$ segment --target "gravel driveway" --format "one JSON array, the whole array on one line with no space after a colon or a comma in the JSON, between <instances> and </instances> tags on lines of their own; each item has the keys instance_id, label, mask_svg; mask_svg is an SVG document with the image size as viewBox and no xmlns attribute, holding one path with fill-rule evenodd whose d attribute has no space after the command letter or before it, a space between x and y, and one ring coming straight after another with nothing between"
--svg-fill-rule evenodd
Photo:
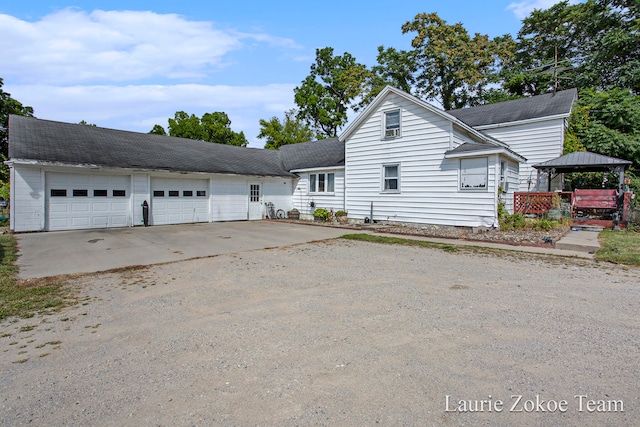
<instances>
[{"instance_id":1,"label":"gravel driveway","mask_svg":"<svg viewBox=\"0 0 640 427\"><path fill-rule=\"evenodd\" d=\"M248 251L133 270L74 278L82 302L53 315L0 323L0 425L19 425L375 425L636 425L640 417L640 320L640 271L601 265L586 261L541 259L530 255L460 254L431 249L380 245L341 239L272 249Z\"/></svg>"}]
</instances>

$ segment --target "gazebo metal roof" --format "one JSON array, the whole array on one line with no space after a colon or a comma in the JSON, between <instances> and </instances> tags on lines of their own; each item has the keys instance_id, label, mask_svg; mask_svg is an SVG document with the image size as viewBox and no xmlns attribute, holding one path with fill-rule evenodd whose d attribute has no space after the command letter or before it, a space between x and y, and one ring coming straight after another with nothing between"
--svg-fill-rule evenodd
<instances>
[{"instance_id":1,"label":"gazebo metal roof","mask_svg":"<svg viewBox=\"0 0 640 427\"><path fill-rule=\"evenodd\" d=\"M623 170L633 163L630 161L585 151L570 153L548 161L534 165L533 167L543 172L561 173L580 172L587 172L610 171Z\"/></svg>"}]
</instances>

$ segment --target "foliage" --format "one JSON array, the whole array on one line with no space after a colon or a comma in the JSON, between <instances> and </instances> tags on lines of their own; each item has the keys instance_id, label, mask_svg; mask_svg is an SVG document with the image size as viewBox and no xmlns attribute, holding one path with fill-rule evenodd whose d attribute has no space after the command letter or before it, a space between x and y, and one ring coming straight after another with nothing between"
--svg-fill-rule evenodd
<instances>
[{"instance_id":1,"label":"foliage","mask_svg":"<svg viewBox=\"0 0 640 427\"><path fill-rule=\"evenodd\" d=\"M4 163L8 158L8 128L9 114L33 117L33 108L29 106L24 106L18 101L12 98L10 94L2 90L3 80L0 76L0 186L7 182L9 178L8 168Z\"/></svg>"},{"instance_id":2,"label":"foliage","mask_svg":"<svg viewBox=\"0 0 640 427\"><path fill-rule=\"evenodd\" d=\"M17 255L17 249L14 237L10 235L0 235L0 320L13 316L24 317L31 317L37 312L44 312L61 307L71 302L69 298L68 290L59 283L47 281L40 284L21 285L17 279L17 269L15 262Z\"/></svg>"},{"instance_id":3,"label":"foliage","mask_svg":"<svg viewBox=\"0 0 640 427\"><path fill-rule=\"evenodd\" d=\"M596 260L622 264L640 266L640 251L637 249L640 248L640 233L629 231L622 231L604 230L599 235L599 239L601 244L601 248L596 254Z\"/></svg>"},{"instance_id":4,"label":"foliage","mask_svg":"<svg viewBox=\"0 0 640 427\"><path fill-rule=\"evenodd\" d=\"M330 219L331 213L331 212L326 209L322 208L318 208L313 211L313 215L315 219L316 218L322 219L323 223Z\"/></svg>"},{"instance_id":5,"label":"foliage","mask_svg":"<svg viewBox=\"0 0 640 427\"><path fill-rule=\"evenodd\" d=\"M276 116L272 117L269 121L262 119L260 121L261 130L257 137L266 139L265 149L277 149L284 145L286 145L309 141L313 139L313 131L304 123L295 117L296 113L295 108L285 112L285 119L281 122Z\"/></svg>"},{"instance_id":6,"label":"foliage","mask_svg":"<svg viewBox=\"0 0 640 427\"><path fill-rule=\"evenodd\" d=\"M482 102L479 98L485 87L493 81L491 77L497 70L497 66L510 57L516 44L508 34L491 40L487 35L475 34L472 38L460 22L450 26L435 13L422 13L415 16L414 20L406 22L402 27L402 33L417 33L412 42L413 51L405 57L415 61L415 94L428 99L440 100L444 109L460 108Z\"/></svg>"},{"instance_id":7,"label":"foliage","mask_svg":"<svg viewBox=\"0 0 640 427\"><path fill-rule=\"evenodd\" d=\"M156 123L150 132L149 130L149 134L155 134L165 136L167 136L167 134L164 128L161 126L157 124Z\"/></svg>"},{"instance_id":8,"label":"foliage","mask_svg":"<svg viewBox=\"0 0 640 427\"><path fill-rule=\"evenodd\" d=\"M636 93L640 93L640 36L638 21L640 15L637 0L588 0L574 5L564 0L545 10L535 10L525 19L517 38L517 48L515 56L509 61L501 72L503 87L512 93L520 95L538 95L554 88L558 89L576 87L580 89L594 87L603 90L626 87Z\"/></svg>"},{"instance_id":9,"label":"foliage","mask_svg":"<svg viewBox=\"0 0 640 427\"><path fill-rule=\"evenodd\" d=\"M412 93L415 82L415 74L417 70L417 64L413 59L412 52L390 48L384 48L384 46L379 46L377 59L378 65L372 66L371 73L367 76L366 85L366 89L359 106L363 107L370 103L379 93L385 86L389 85L399 89L407 93Z\"/></svg>"},{"instance_id":10,"label":"foliage","mask_svg":"<svg viewBox=\"0 0 640 427\"><path fill-rule=\"evenodd\" d=\"M83 125L96 127L96 125L94 124L89 123L84 120L82 120L77 124Z\"/></svg>"},{"instance_id":11,"label":"foliage","mask_svg":"<svg viewBox=\"0 0 640 427\"><path fill-rule=\"evenodd\" d=\"M226 113L222 112L206 113L200 119L193 114L189 115L183 111L178 111L173 118L168 118L168 133L170 136L191 139L236 146L246 146L248 142L245 137L243 132L237 133L230 129L231 122ZM149 133L163 135L167 134L161 126L156 124Z\"/></svg>"},{"instance_id":12,"label":"foliage","mask_svg":"<svg viewBox=\"0 0 640 427\"><path fill-rule=\"evenodd\" d=\"M348 214L348 212L343 210L339 210L337 211L336 211L334 215L337 217L340 216L347 216Z\"/></svg>"},{"instance_id":13,"label":"foliage","mask_svg":"<svg viewBox=\"0 0 640 427\"><path fill-rule=\"evenodd\" d=\"M598 91L594 89L587 89L580 91L580 95L569 121L568 138L570 145L565 141L565 152L570 152L569 150L583 147L587 150L605 155L633 161L632 173L640 173L640 95L634 95L627 89L617 88L604 91ZM576 142L580 145L575 146Z\"/></svg>"},{"instance_id":14,"label":"foliage","mask_svg":"<svg viewBox=\"0 0 640 427\"><path fill-rule=\"evenodd\" d=\"M341 56L334 56L332 47L325 48L316 50L316 62L311 65L310 74L303 80L301 85L294 89L296 103L299 109L297 118L307 123L313 130L319 138L326 137L335 137L339 129L345 125L349 108L357 109L358 105L354 102L362 95L365 83L369 72L365 66L356 62L355 58L346 52Z\"/></svg>"}]
</instances>

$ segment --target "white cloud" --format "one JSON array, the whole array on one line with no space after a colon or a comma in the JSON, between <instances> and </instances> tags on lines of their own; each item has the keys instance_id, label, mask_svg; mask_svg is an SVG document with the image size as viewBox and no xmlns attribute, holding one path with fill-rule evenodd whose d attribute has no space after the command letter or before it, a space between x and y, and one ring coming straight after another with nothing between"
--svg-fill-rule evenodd
<instances>
[{"instance_id":1,"label":"white cloud","mask_svg":"<svg viewBox=\"0 0 640 427\"><path fill-rule=\"evenodd\" d=\"M506 9L508 10L512 10L515 15L518 19L523 19L529 16L535 9L542 10L548 9L550 7L559 2L559 0L525 0L518 2L513 2L508 5ZM579 0L570 0L569 3L574 4L579 2Z\"/></svg>"},{"instance_id":2,"label":"white cloud","mask_svg":"<svg viewBox=\"0 0 640 427\"><path fill-rule=\"evenodd\" d=\"M23 21L12 16L0 14L0 49L3 53L3 62L0 66L0 76L22 83L39 82L61 84L138 81L154 77L174 79L204 79L209 72L225 65L224 56L233 51L243 49L245 40L287 48L300 48L293 40L264 34L246 33L215 28L211 22L190 21L180 15L138 11L105 11L97 10L90 13L74 9L65 9L33 22Z\"/></svg>"},{"instance_id":3,"label":"white cloud","mask_svg":"<svg viewBox=\"0 0 640 427\"><path fill-rule=\"evenodd\" d=\"M177 85L131 85L123 86L103 85L69 86L65 87L46 85L6 85L5 90L25 105L33 106L36 118L73 123L77 123L83 120L103 127L140 132L149 132L154 124L159 124L166 128L168 118L173 117L176 111L183 111L200 116L207 112L223 111L228 114L232 122L232 130L244 132L252 147L264 147L264 141L256 139L259 129L259 120L283 116L285 111L293 107L293 91L295 84L273 84L262 86L215 86L191 84Z\"/></svg>"}]
</instances>

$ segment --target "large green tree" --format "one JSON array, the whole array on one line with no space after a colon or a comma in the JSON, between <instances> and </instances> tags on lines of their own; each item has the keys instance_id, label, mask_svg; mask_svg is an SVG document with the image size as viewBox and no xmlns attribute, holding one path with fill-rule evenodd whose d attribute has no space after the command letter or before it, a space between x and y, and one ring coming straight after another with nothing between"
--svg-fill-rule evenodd
<instances>
[{"instance_id":1,"label":"large green tree","mask_svg":"<svg viewBox=\"0 0 640 427\"><path fill-rule=\"evenodd\" d=\"M206 113L200 118L193 114L190 115L183 111L178 111L173 118L168 118L168 135L178 137L236 146L246 146L248 143L243 132L234 132L230 127L231 121L225 112ZM162 126L156 124L149 133L166 135L167 133Z\"/></svg>"},{"instance_id":2,"label":"large green tree","mask_svg":"<svg viewBox=\"0 0 640 427\"><path fill-rule=\"evenodd\" d=\"M502 74L504 88L512 93L520 95L534 95L557 89L576 87L580 89L592 87L603 90L621 87L629 89L634 93L640 93L640 14L637 0L588 0L582 3L572 4L565 0L545 10L536 10L524 19L517 38L517 52L503 69Z\"/></svg>"},{"instance_id":3,"label":"large green tree","mask_svg":"<svg viewBox=\"0 0 640 427\"><path fill-rule=\"evenodd\" d=\"M264 149L277 149L284 145L292 144L309 141L313 139L314 135L313 131L303 122L296 118L296 113L295 108L285 112L285 117L282 121L277 117L273 117L269 120L260 119L260 134L256 137L267 140Z\"/></svg>"},{"instance_id":4,"label":"large green tree","mask_svg":"<svg viewBox=\"0 0 640 427\"><path fill-rule=\"evenodd\" d=\"M0 197L7 199L9 195L9 188L8 183L9 177L8 168L4 163L8 158L8 123L10 114L32 117L34 112L32 107L23 105L22 103L12 98L10 94L2 90L3 83L3 79L0 77Z\"/></svg>"},{"instance_id":5,"label":"large green tree","mask_svg":"<svg viewBox=\"0 0 640 427\"><path fill-rule=\"evenodd\" d=\"M640 170L640 95L636 95L624 88L618 88L605 91L600 91L593 89L586 89L581 92L571 117L565 147L565 152L576 151L583 148L589 151L633 161L633 171L637 174Z\"/></svg>"},{"instance_id":6,"label":"large green tree","mask_svg":"<svg viewBox=\"0 0 640 427\"><path fill-rule=\"evenodd\" d=\"M405 23L402 27L403 34L415 33L412 43L413 51L399 58L416 62L407 69L416 69L413 79L415 83L414 93L422 98L439 101L445 109L459 108L484 102L483 97L486 86L493 82L492 77L496 72L501 63L512 55L515 44L511 37L507 35L491 39L487 35L475 34L472 38L461 23L449 25L435 13L420 13L413 20ZM390 59L389 55L382 59Z\"/></svg>"},{"instance_id":7,"label":"large green tree","mask_svg":"<svg viewBox=\"0 0 640 427\"><path fill-rule=\"evenodd\" d=\"M316 61L311 66L309 75L303 80L301 85L294 89L296 103L298 107L297 117L308 124L319 137L335 137L341 127L345 125L348 119L347 114L350 108L357 110L358 106L357 101L362 94L367 77L369 73L367 67L357 62L353 56L346 52L342 55L334 56L333 48L328 47L316 50Z\"/></svg>"}]
</instances>

